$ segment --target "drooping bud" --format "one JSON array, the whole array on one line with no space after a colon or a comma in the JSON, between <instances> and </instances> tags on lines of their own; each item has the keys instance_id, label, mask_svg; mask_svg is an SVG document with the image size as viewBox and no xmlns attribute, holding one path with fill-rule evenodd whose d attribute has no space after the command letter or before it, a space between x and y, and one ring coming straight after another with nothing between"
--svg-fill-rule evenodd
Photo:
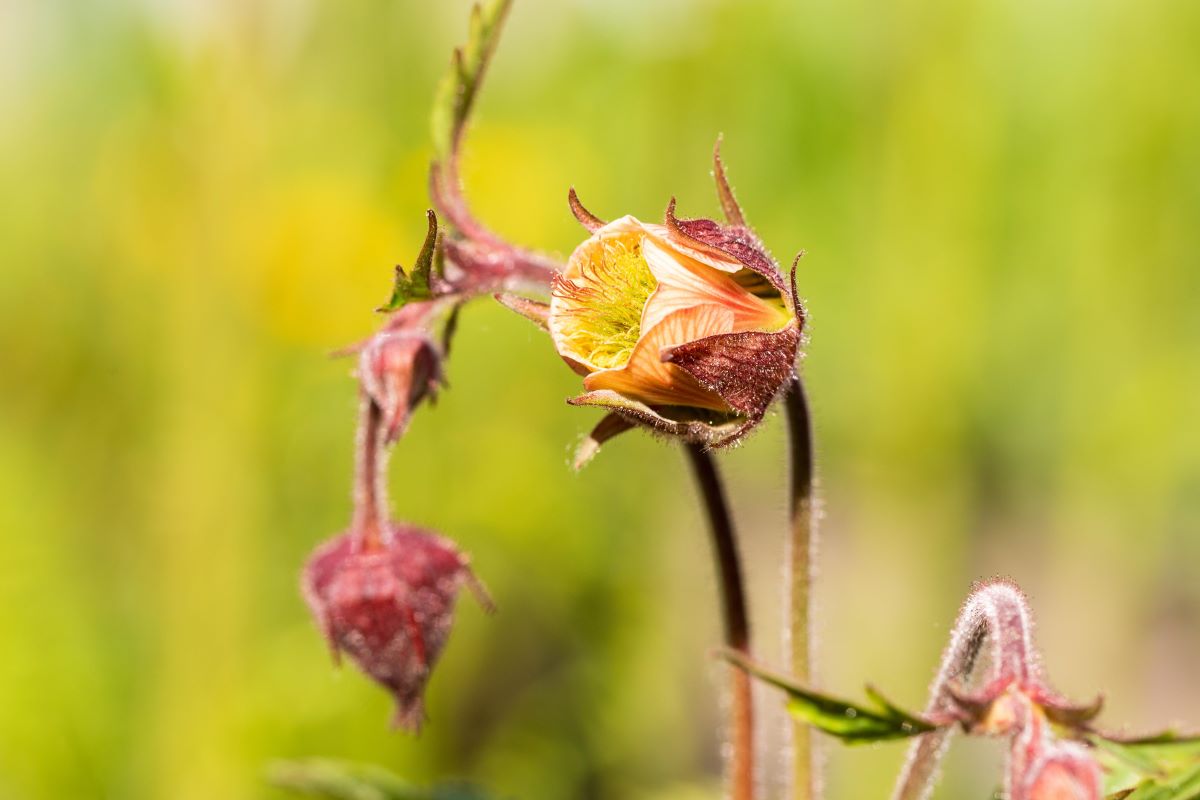
<instances>
[{"instance_id":1,"label":"drooping bud","mask_svg":"<svg viewBox=\"0 0 1200 800\"><path fill-rule=\"evenodd\" d=\"M372 544L350 531L322 545L309 560L303 574L303 593L335 656L345 652L366 674L390 691L396 700L395 725L416 732L424 719L423 695L432 668L444 648L451 626L457 593L464 584L478 588L465 557L445 538L412 526L392 523L386 536Z\"/></svg>"},{"instance_id":2,"label":"drooping bud","mask_svg":"<svg viewBox=\"0 0 1200 800\"><path fill-rule=\"evenodd\" d=\"M425 330L385 329L371 338L360 352L358 374L363 391L382 409L386 443L395 442L404 432L413 410L424 400L434 398L442 377L441 363L442 355L437 344Z\"/></svg>"},{"instance_id":3,"label":"drooping bud","mask_svg":"<svg viewBox=\"0 0 1200 800\"><path fill-rule=\"evenodd\" d=\"M420 301L406 305L393 316L385 328L359 347L360 419L357 433L353 516L349 529L316 549L303 570L301 588L305 599L337 662L345 652L367 675L390 691L396 701L395 725L416 732L423 721L423 694L432 668L446 644L459 588L471 586L487 609L491 603L469 569L467 559L449 540L415 526L389 521L386 472L388 445L401 433L413 408L437 387L442 356L454 324L456 306L440 301ZM431 321L450 308L441 344L430 335Z\"/></svg>"},{"instance_id":4,"label":"drooping bud","mask_svg":"<svg viewBox=\"0 0 1200 800\"><path fill-rule=\"evenodd\" d=\"M1088 749L1079 744L1059 738L1046 718L1031 707L1035 711L1012 739L1009 761L1009 800L1100 800L1102 793L1101 770L1096 760Z\"/></svg>"},{"instance_id":5,"label":"drooping bud","mask_svg":"<svg viewBox=\"0 0 1200 800\"><path fill-rule=\"evenodd\" d=\"M1045 678L1032 635L1032 615L1026 596L1012 581L995 578L976 585L961 610L931 691L931 701L923 716L938 725L938 729L914 741L892 797L897 798L928 798L938 773L938 765L957 722L968 734L1009 737L1010 749L1007 770L1010 800L1100 800L1099 766L1087 748L1069 738L1085 736L1102 706L1101 698L1088 705L1073 704L1051 688ZM982 687L970 691L963 686L982 682ZM976 675L986 665L987 673Z\"/></svg>"},{"instance_id":6,"label":"drooping bud","mask_svg":"<svg viewBox=\"0 0 1200 800\"><path fill-rule=\"evenodd\" d=\"M437 392L444 384L444 363L460 302L456 297L409 302L390 315L387 324L368 339L336 353L340 355L357 354L358 362L355 375L366 398L376 405L382 416L383 444L394 444L404 433L412 414L423 401L436 399Z\"/></svg>"},{"instance_id":7,"label":"drooping bud","mask_svg":"<svg viewBox=\"0 0 1200 800\"><path fill-rule=\"evenodd\" d=\"M1099 767L1088 751L1077 745L1062 742L1035 767L1025 796L1030 800L1099 800L1102 796L1102 781ZM1013 800L1020 800L1015 794Z\"/></svg>"}]
</instances>

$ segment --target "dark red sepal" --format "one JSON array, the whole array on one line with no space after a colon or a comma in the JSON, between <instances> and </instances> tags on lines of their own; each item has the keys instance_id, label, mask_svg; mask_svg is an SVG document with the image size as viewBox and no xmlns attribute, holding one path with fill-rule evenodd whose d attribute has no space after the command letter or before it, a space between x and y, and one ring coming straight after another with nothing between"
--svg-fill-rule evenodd
<instances>
[{"instance_id":1,"label":"dark red sepal","mask_svg":"<svg viewBox=\"0 0 1200 800\"><path fill-rule=\"evenodd\" d=\"M790 325L779 332L738 332L711 336L666 349L661 354L662 361L674 364L690 374L704 387L718 394L731 408L750 418L761 418L770 404L793 377L800 335L795 326Z\"/></svg>"},{"instance_id":2,"label":"dark red sepal","mask_svg":"<svg viewBox=\"0 0 1200 800\"><path fill-rule=\"evenodd\" d=\"M704 218L682 219L675 216L676 200L671 198L665 214L665 223L672 232L697 249L717 258L727 259L732 258L750 270L766 279L780 294L787 295L788 291L779 267L767 252L758 237L748 227L735 225L722 225L713 220Z\"/></svg>"},{"instance_id":3,"label":"dark red sepal","mask_svg":"<svg viewBox=\"0 0 1200 800\"><path fill-rule=\"evenodd\" d=\"M591 233L595 233L606 224L605 222L585 208L579 199L574 187L570 187L568 195L568 203L573 214L581 225Z\"/></svg>"}]
</instances>

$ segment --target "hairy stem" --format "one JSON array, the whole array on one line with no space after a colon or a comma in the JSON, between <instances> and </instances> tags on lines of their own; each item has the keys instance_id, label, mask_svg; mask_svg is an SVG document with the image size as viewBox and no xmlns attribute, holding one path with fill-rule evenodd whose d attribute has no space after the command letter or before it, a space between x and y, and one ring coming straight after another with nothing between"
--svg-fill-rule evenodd
<instances>
[{"instance_id":1,"label":"hairy stem","mask_svg":"<svg viewBox=\"0 0 1200 800\"><path fill-rule=\"evenodd\" d=\"M791 526L787 560L788 612L784 634L790 672L794 680L803 685L811 685L812 639L811 598L816 526L814 502L814 463L811 419L806 395L800 378L796 376L787 390L785 400L789 432L791 507ZM810 726L797 719L792 730L792 764L791 785L793 800L812 800L817 796L818 788Z\"/></svg>"},{"instance_id":2,"label":"hairy stem","mask_svg":"<svg viewBox=\"0 0 1200 800\"><path fill-rule=\"evenodd\" d=\"M1024 683L1037 676L1039 666L1031 639L1031 625L1027 602L1018 588L1004 581L992 581L976 587L961 609L937 674L931 687L925 716L933 718L943 715L952 707L951 689L962 690L977 679L978 666L986 643L990 672L985 678L988 683L1010 679ZM924 800L929 797L938 776L939 765L954 732L954 725L945 725L914 740L893 794L893 800Z\"/></svg>"},{"instance_id":3,"label":"hairy stem","mask_svg":"<svg viewBox=\"0 0 1200 800\"><path fill-rule=\"evenodd\" d=\"M379 547L387 537L390 530L388 523L388 503L386 489L386 470L387 450L384 440L384 423L382 409L363 391L360 401L360 413L356 441L356 464L353 497L354 509L351 529L355 534L362 549L373 549Z\"/></svg>"},{"instance_id":4,"label":"hairy stem","mask_svg":"<svg viewBox=\"0 0 1200 800\"><path fill-rule=\"evenodd\" d=\"M709 522L721 596L725 643L731 649L749 655L749 626L743 576L730 509L713 457L699 445L687 444L685 448L701 495ZM742 668L731 667L731 714L729 728L730 757L727 764L731 800L752 800L754 793L754 774L753 713L750 677Z\"/></svg>"}]
</instances>

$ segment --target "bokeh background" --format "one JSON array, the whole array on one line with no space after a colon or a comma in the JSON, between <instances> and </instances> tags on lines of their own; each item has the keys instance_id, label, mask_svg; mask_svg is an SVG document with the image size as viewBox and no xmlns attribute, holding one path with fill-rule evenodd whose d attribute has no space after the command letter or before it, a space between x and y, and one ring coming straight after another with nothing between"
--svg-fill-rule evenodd
<instances>
[{"instance_id":1,"label":"bokeh background","mask_svg":"<svg viewBox=\"0 0 1200 800\"><path fill-rule=\"evenodd\" d=\"M467 19L467 0L0 1L0 798L283 798L263 777L272 759L323 755L384 764L420 782L461 775L520 799L694 800L719 797L720 669L709 656L719 637L707 540L677 451L637 435L615 441L581 476L569 472L568 454L596 415L564 406L577 384L533 326L482 300L466 310L442 401L420 413L392 462L397 516L443 530L469 551L502 610L489 619L467 599L429 695L430 725L419 739L388 732L389 698L351 669L334 670L297 594L298 571L309 550L347 524L355 398L348 365L325 354L370 332L396 263L410 263L422 237L429 98ZM746 212L782 260L805 247L799 283L811 309L811 342L803 367L815 404L825 513L820 583L822 687L850 696L871 679L905 705L919 707L953 617L973 578L1010 574L1031 592L1052 677L1070 695L1109 694L1108 720L1144 728L1200 718L1200 4L1190 0L571 0L518 0L469 138L466 183L482 217L517 241L566 254L582 236L564 202L570 184L599 215L657 219L672 194L687 215L716 213L708 156L718 131ZM760 654L777 661L785 470L778 419L723 460L742 525ZM904 748L829 749L831 799L885 797ZM940 798L983 797L998 783L999 745L959 745Z\"/></svg>"}]
</instances>

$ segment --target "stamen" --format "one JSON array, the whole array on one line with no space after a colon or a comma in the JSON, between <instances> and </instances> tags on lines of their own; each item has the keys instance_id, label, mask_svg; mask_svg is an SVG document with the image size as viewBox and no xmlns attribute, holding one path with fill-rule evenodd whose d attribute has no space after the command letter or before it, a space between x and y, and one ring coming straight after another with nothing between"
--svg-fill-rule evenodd
<instances>
[{"instance_id":1,"label":"stamen","mask_svg":"<svg viewBox=\"0 0 1200 800\"><path fill-rule=\"evenodd\" d=\"M560 332L561 344L590 364L600 369L619 368L627 363L641 334L640 325L643 308L657 285L642 253L641 237L602 237L591 250L574 279L557 278L552 287L554 297L562 303Z\"/></svg>"}]
</instances>

